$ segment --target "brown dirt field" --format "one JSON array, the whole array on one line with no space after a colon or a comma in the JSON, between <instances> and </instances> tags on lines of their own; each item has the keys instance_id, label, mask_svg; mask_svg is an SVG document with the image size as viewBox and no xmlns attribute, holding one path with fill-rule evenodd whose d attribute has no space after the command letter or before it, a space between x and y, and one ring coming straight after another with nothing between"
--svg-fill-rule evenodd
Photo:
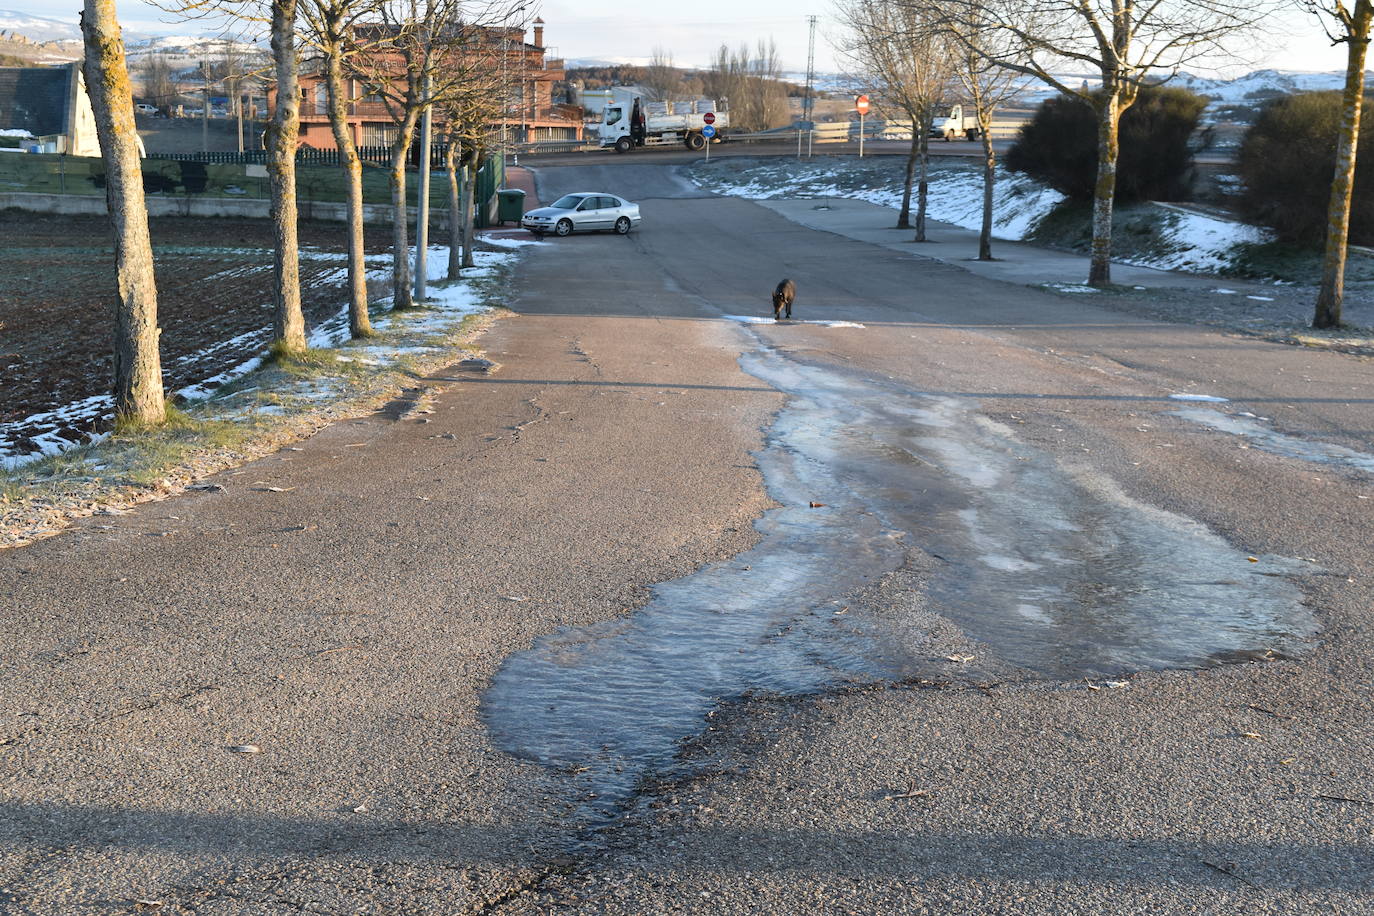
<instances>
[{"instance_id":1,"label":"brown dirt field","mask_svg":"<svg viewBox=\"0 0 1374 916\"><path fill-rule=\"evenodd\" d=\"M31 436L48 432L71 439L91 428L90 421L16 429L15 421L87 398L108 394L112 369L110 311L114 296L113 248L108 220L102 217L45 215L10 210L0 214L0 428L0 452L19 454L33 449ZM228 370L264 349L271 321L272 252L270 224L266 220L174 218L153 219L152 228L158 287L164 377L168 393ZM304 257L301 264L303 297L309 328L338 313L345 303L342 281L343 261ZM300 239L303 248L342 253L346 235L340 224L301 222ZM383 252L381 232L373 230L369 251Z\"/></svg>"}]
</instances>

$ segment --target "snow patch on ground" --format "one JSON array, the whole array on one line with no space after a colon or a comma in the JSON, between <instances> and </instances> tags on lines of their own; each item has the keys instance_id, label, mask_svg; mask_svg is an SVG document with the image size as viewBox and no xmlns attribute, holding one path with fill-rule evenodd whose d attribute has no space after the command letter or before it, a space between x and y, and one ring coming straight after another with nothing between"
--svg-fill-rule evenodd
<instances>
[{"instance_id":1,"label":"snow patch on ground","mask_svg":"<svg viewBox=\"0 0 1374 916\"><path fill-rule=\"evenodd\" d=\"M901 208L904 163L894 157L864 160L845 156L808 160L758 160L735 158L695 166L689 174L700 187L725 195L754 199L851 198L897 209ZM1232 265L1237 247L1270 241L1270 235L1263 229L1171 205L1153 204L1159 236L1147 253L1117 258L1118 262L1159 269L1213 274ZM1024 175L997 168L994 190L993 233L999 239L1021 241L1031 236L1040 222L1065 200L1064 195ZM936 160L930 170L928 214L931 219L974 231L981 227L983 183L981 166Z\"/></svg>"},{"instance_id":2,"label":"snow patch on ground","mask_svg":"<svg viewBox=\"0 0 1374 916\"><path fill-rule=\"evenodd\" d=\"M1192 211L1160 206L1163 211L1160 252L1151 256L1119 259L1125 263L1165 270L1178 270L1195 273L1216 273L1230 266L1234 260L1238 246L1263 243L1270 240L1270 234L1261 228Z\"/></svg>"},{"instance_id":3,"label":"snow patch on ground","mask_svg":"<svg viewBox=\"0 0 1374 916\"><path fill-rule=\"evenodd\" d=\"M112 396L102 395L83 399L53 410L33 415L18 421L0 425L0 469L11 470L48 456L58 454L76 445L95 440L93 436L85 435L63 434L65 428L72 425L88 423L111 412L115 403ZM49 431L30 437L38 446L38 451L30 451L20 454L16 453L16 444L6 433L7 429L27 428L34 426L49 426Z\"/></svg>"},{"instance_id":4,"label":"snow patch on ground","mask_svg":"<svg viewBox=\"0 0 1374 916\"><path fill-rule=\"evenodd\" d=\"M899 210L903 195L901 170L892 168L890 160L873 166L860 160L770 160L738 171L734 174L704 165L692 173L697 184L716 193L753 199L842 197L862 200ZM997 169L993 210L994 235L1002 239L1021 240L1039 223L1065 196L1028 178ZM981 169L941 164L931 170L927 211L932 219L975 230L981 227L983 182Z\"/></svg>"},{"instance_id":5,"label":"snow patch on ground","mask_svg":"<svg viewBox=\"0 0 1374 916\"><path fill-rule=\"evenodd\" d=\"M834 328L853 328L866 329L865 325L855 322L840 320L807 320L785 319L780 323L789 324L799 324L819 326ZM723 315L722 319L747 324L766 324L770 325L779 323L776 319L766 316L755 316Z\"/></svg>"}]
</instances>

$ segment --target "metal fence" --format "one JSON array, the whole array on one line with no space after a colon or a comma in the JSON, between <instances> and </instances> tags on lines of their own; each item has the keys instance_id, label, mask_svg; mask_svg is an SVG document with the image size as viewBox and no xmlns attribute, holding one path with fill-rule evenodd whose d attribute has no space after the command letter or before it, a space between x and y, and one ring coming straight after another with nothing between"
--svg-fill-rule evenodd
<instances>
[{"instance_id":1,"label":"metal fence","mask_svg":"<svg viewBox=\"0 0 1374 916\"><path fill-rule=\"evenodd\" d=\"M196 154L151 157L142 161L144 189L149 196L183 198L267 199L270 192L262 160L207 160ZM105 164L101 158L12 152L0 154L0 191L91 196L105 195ZM302 204L342 202L347 198L344 177L335 156L332 163L327 159L297 158L297 195ZM479 172L474 190L479 225L485 225L496 189L504 185L505 175L499 158L489 160ZM364 168L363 175L364 202L372 204L390 204L391 195L387 172L380 168ZM431 206L440 210L447 206L448 189L444 180L431 183ZM411 207L417 203L417 181L408 181L407 190ZM235 157L253 155L230 153L208 155Z\"/></svg>"},{"instance_id":2,"label":"metal fence","mask_svg":"<svg viewBox=\"0 0 1374 916\"><path fill-rule=\"evenodd\" d=\"M266 149L239 152L150 153L148 158L175 161L188 161L212 164L264 164L268 161ZM296 159L297 166L338 166L340 162L339 150L302 147L297 150ZM380 166L390 166L392 151L389 146L359 146L357 152L364 163ZM444 169L447 144L437 143L431 146L431 169ZM419 144L412 144L408 154L407 163L408 168L418 168L420 155Z\"/></svg>"}]
</instances>

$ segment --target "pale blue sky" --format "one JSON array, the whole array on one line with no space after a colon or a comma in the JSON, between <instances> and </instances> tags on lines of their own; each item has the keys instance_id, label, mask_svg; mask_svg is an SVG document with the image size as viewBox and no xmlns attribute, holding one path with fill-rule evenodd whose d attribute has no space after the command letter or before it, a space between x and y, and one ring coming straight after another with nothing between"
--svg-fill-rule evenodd
<instances>
[{"instance_id":1,"label":"pale blue sky","mask_svg":"<svg viewBox=\"0 0 1374 916\"><path fill-rule=\"evenodd\" d=\"M689 3L658 4L620 0L545 0L539 8L547 24L545 42L565 58L644 59L659 45L672 53L676 63L690 66L703 64L723 41L733 45L773 37L787 70L804 70L807 47L807 13L821 16L816 49L818 70L838 69L827 35L836 29L829 15L831 0L818 0L809 8L796 0L695 0ZM1344 69L1344 47L1330 48L1314 18L1296 12L1274 19L1274 34L1268 48L1251 52L1241 71L1263 67L1309 70ZM116 0L120 15L127 28L153 32L182 34L193 30L144 0ZM81 4L80 0L0 0L0 8L75 22Z\"/></svg>"}]
</instances>

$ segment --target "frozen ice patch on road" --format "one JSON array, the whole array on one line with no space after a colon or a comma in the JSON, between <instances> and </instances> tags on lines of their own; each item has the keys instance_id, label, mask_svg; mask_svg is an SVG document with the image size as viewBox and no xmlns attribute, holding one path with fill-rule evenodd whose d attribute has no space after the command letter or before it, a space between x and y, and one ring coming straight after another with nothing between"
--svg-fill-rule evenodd
<instances>
[{"instance_id":1,"label":"frozen ice patch on road","mask_svg":"<svg viewBox=\"0 0 1374 916\"><path fill-rule=\"evenodd\" d=\"M920 613L939 615L980 646L980 654L1026 673L1059 680L1171 667L1202 667L1301 651L1317 626L1296 585L1287 578L1300 564L1273 556L1256 563L1203 524L1132 499L1111 479L1020 440L1013 430L982 415L973 400L929 395L862 372L804 364L776 350L762 349L741 357L741 368L788 396L756 457L773 507L754 524L760 540L749 551L655 586L647 604L627 616L549 634L507 658L482 699L483 716L497 745L518 756L572 773L582 815L606 824L655 771L676 765L684 740L704 730L709 713L724 700L758 693L794 696L852 684L906 679L930 672L928 658L871 617L836 612L909 562L927 568Z\"/></svg>"},{"instance_id":2,"label":"frozen ice patch on road","mask_svg":"<svg viewBox=\"0 0 1374 916\"><path fill-rule=\"evenodd\" d=\"M1196 394L1172 394L1168 397L1173 400L1184 401L1219 403L1227 403L1229 399L1216 396Z\"/></svg>"},{"instance_id":3,"label":"frozen ice patch on road","mask_svg":"<svg viewBox=\"0 0 1374 916\"><path fill-rule=\"evenodd\" d=\"M722 315L723 319L740 323L749 324L771 325L780 324L800 324L836 328L851 328L866 329L865 325L861 323L842 320L814 320L784 319L780 322L770 316L756 316Z\"/></svg>"},{"instance_id":4,"label":"frozen ice patch on road","mask_svg":"<svg viewBox=\"0 0 1374 916\"><path fill-rule=\"evenodd\" d=\"M1362 452L1339 445L1305 439L1279 432L1261 422L1259 418L1224 414L1214 410L1192 408L1172 411L1173 415L1218 431L1242 437L1258 448L1279 456L1305 461L1339 466L1374 474L1374 455Z\"/></svg>"}]
</instances>

